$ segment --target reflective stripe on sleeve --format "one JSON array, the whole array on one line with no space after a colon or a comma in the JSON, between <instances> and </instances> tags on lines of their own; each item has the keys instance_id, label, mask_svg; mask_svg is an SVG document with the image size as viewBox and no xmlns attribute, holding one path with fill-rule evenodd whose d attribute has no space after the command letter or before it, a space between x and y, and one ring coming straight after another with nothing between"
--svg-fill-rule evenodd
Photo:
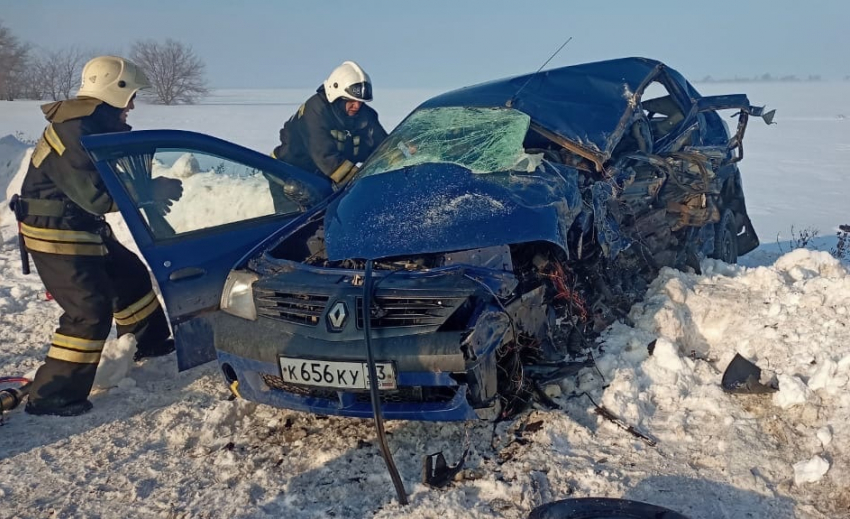
<instances>
[{"instance_id":1,"label":"reflective stripe on sleeve","mask_svg":"<svg viewBox=\"0 0 850 519\"><path fill-rule=\"evenodd\" d=\"M38 141L31 157L31 162L36 168L40 167L43 162L52 151L52 149L43 137L38 140Z\"/></svg>"},{"instance_id":2,"label":"reflective stripe on sleeve","mask_svg":"<svg viewBox=\"0 0 850 519\"><path fill-rule=\"evenodd\" d=\"M335 182L340 182L350 171L354 166L353 162L346 160L329 176Z\"/></svg>"},{"instance_id":3,"label":"reflective stripe on sleeve","mask_svg":"<svg viewBox=\"0 0 850 519\"><path fill-rule=\"evenodd\" d=\"M64 154L66 148L56 132L52 124L45 129L44 136L47 142L60 156Z\"/></svg>"}]
</instances>

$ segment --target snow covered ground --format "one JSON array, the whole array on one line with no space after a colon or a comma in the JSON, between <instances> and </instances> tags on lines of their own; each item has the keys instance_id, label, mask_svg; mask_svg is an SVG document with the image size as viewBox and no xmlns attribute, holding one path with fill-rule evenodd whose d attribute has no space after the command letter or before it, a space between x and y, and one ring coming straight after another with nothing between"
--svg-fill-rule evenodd
<instances>
[{"instance_id":1,"label":"snow covered ground","mask_svg":"<svg viewBox=\"0 0 850 519\"><path fill-rule=\"evenodd\" d=\"M850 101L845 83L699 85L704 94L747 92L753 102L778 108L776 127L752 120L745 139L744 180L750 214L765 246L744 258L740 267L706 260L702 276L665 269L630 314L635 326L616 324L606 332L598 368L548 390L564 410L536 410L514 423L427 424L412 422L388 422L389 443L411 499L409 507L399 507L377 448L371 421L311 416L227 399L228 393L214 364L178 374L173 356L132 364L133 339L109 340L89 415L73 418L32 417L17 410L7 414L0 430L0 517L305 517L519 518L540 503L572 496L625 497L665 506L693 518L850 518L850 331L850 270L824 252L793 249L787 244L792 229L817 228L825 239L817 244L828 250L837 224L849 223ZM206 132L266 152L276 144L278 128L310 91L222 91L203 105L174 107L140 106L129 118L135 128L180 128ZM41 362L61 310L45 297L38 276L22 276L10 213L0 210L0 376L28 373ZM735 397L720 390L721 373L738 352L779 382L779 393ZM471 452L461 479L442 491L421 484L421 456L443 450L452 464L468 444ZM44 125L36 102L0 102L0 136L17 134L22 140L35 139ZM16 190L31 149L17 138L0 138L0 198ZM388 130L431 91L378 91L376 105ZM596 415L590 397L654 440L654 447ZM127 240L126 228L116 221L117 234Z\"/></svg>"}]
</instances>

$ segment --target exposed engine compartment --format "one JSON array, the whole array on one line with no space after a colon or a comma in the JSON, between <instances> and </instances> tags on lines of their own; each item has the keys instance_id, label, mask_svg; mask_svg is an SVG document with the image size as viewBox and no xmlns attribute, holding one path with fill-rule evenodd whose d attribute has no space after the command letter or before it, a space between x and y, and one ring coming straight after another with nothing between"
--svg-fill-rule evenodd
<instances>
[{"instance_id":1,"label":"exposed engine compartment","mask_svg":"<svg viewBox=\"0 0 850 519\"><path fill-rule=\"evenodd\" d=\"M523 243L462 251L380 259L373 261L373 269L380 271L422 271L455 265L494 269L513 275L517 284L510 294L502 296L491 294L494 303L509 317L512 329L509 338L495 353L498 366L497 389L503 417L513 415L529 405L540 386L575 373L586 364L587 352L601 331L617 318L625 318L631 305L641 297L649 280L635 274L632 255L624 254L615 262L603 255L591 234L577 240L581 249L572 254L577 257L568 260L568 253L549 242ZM324 245L324 228L318 219L306 226L270 252L277 257L321 268L363 270L365 263L363 259L328 260ZM372 308L372 319L379 322L383 312L379 301ZM648 276L655 270L645 265Z\"/></svg>"}]
</instances>

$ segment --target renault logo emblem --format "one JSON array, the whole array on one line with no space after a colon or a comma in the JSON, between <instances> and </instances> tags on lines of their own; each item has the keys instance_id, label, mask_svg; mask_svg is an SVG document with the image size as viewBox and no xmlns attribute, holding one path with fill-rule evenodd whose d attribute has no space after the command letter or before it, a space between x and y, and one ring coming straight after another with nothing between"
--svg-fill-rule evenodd
<instances>
[{"instance_id":1,"label":"renault logo emblem","mask_svg":"<svg viewBox=\"0 0 850 519\"><path fill-rule=\"evenodd\" d=\"M347 317L347 307L343 301L338 301L332 306L327 315L328 323L332 331L341 331L345 324Z\"/></svg>"}]
</instances>

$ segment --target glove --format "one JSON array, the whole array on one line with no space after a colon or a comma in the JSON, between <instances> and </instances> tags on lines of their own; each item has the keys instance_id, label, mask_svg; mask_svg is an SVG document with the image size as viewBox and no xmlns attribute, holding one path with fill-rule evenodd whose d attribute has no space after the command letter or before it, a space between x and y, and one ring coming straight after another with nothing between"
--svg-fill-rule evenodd
<instances>
[{"instance_id":1,"label":"glove","mask_svg":"<svg viewBox=\"0 0 850 519\"><path fill-rule=\"evenodd\" d=\"M168 214L173 203L181 198L183 193L182 180L163 177L159 177L152 180L151 187L151 197L153 202L156 202L164 214Z\"/></svg>"}]
</instances>

